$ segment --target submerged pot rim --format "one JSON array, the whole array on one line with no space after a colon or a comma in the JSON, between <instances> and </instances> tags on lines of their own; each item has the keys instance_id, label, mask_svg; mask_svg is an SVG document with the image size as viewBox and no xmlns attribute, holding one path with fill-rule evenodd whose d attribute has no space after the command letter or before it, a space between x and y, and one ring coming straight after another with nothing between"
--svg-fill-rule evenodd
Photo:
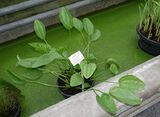
<instances>
[{"instance_id":1,"label":"submerged pot rim","mask_svg":"<svg viewBox=\"0 0 160 117\"><path fill-rule=\"evenodd\" d=\"M21 110L21 106L19 102L17 102L17 109L15 115L14 113L14 117L20 117Z\"/></svg>"},{"instance_id":2,"label":"submerged pot rim","mask_svg":"<svg viewBox=\"0 0 160 117\"><path fill-rule=\"evenodd\" d=\"M59 92L62 94L64 98L68 98L77 94L79 93L74 94L68 94L63 91L61 87L58 87ZM59 80L61 79L57 78L57 85L60 86L59 84ZM94 81L93 80L92 85L94 85ZM80 93L82 92L78 92Z\"/></svg>"}]
</instances>

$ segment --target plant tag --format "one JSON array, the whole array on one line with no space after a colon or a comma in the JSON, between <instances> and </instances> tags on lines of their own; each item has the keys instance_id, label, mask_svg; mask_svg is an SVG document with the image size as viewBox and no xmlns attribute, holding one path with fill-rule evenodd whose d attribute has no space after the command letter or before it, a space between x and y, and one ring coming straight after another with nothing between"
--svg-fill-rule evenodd
<instances>
[{"instance_id":1,"label":"plant tag","mask_svg":"<svg viewBox=\"0 0 160 117\"><path fill-rule=\"evenodd\" d=\"M73 66L74 66L81 63L82 60L83 62L84 58L83 54L79 51L75 52L77 53L72 54L69 58L69 59Z\"/></svg>"}]
</instances>

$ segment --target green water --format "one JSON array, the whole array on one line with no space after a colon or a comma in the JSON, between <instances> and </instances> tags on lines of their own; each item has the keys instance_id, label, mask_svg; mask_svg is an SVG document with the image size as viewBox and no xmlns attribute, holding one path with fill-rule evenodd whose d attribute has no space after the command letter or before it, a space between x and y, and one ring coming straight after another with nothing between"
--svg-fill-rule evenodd
<instances>
[{"instance_id":1,"label":"green water","mask_svg":"<svg viewBox=\"0 0 160 117\"><path fill-rule=\"evenodd\" d=\"M110 57L117 59L121 67L120 72L125 71L139 64L140 64L149 59L153 57L145 53L138 47L137 42L137 37L135 29L139 19L138 9L138 5L134 2L129 2L124 4L117 6L98 12L91 14L88 16L92 21L95 25L95 27L101 30L102 34L101 38L97 42L93 43L91 47L92 47L91 51L97 56L99 63ZM33 84L27 84L22 86L20 85L16 85L20 90L21 88L22 93L25 97L25 103L23 107L22 114L23 117L26 117L41 110L58 102L64 99L63 98L60 93L56 89L42 86ZM6 71L8 69L14 69L16 61L16 55L19 54L22 58L36 56L38 53L33 52L31 48L26 44L29 42L38 40L34 34L32 34L11 42L4 44L0 45L0 78L2 78L13 83L9 78L9 76ZM73 31L72 37L69 41L69 35L63 27L59 26L53 26L48 29L47 34L47 39L51 45L56 47L65 46L65 47L69 46L73 48L72 53L80 49L80 43L81 35L74 30ZM43 76L40 80L41 81L54 84L56 83L56 79L52 75ZM106 70L106 74L100 77L99 79L107 79L113 76ZM100 65L97 72L104 71L104 65Z\"/></svg>"}]
</instances>

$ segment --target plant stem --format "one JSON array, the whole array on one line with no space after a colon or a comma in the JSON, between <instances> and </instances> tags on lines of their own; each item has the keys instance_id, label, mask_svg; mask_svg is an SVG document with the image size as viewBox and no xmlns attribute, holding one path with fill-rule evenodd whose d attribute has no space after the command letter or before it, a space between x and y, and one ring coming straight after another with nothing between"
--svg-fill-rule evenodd
<instances>
[{"instance_id":1,"label":"plant stem","mask_svg":"<svg viewBox=\"0 0 160 117\"><path fill-rule=\"evenodd\" d=\"M49 87L59 88L57 87L67 88L64 86L60 86L48 84L40 82L33 81L27 80L26 81L28 82L41 85Z\"/></svg>"},{"instance_id":2,"label":"plant stem","mask_svg":"<svg viewBox=\"0 0 160 117\"><path fill-rule=\"evenodd\" d=\"M84 84L84 78L82 74L81 73L82 81L82 92L84 92L84 87L85 89Z\"/></svg>"},{"instance_id":3,"label":"plant stem","mask_svg":"<svg viewBox=\"0 0 160 117\"><path fill-rule=\"evenodd\" d=\"M83 32L80 32L83 40L82 44L84 41L84 47L86 44L86 42Z\"/></svg>"},{"instance_id":4,"label":"plant stem","mask_svg":"<svg viewBox=\"0 0 160 117\"><path fill-rule=\"evenodd\" d=\"M99 95L95 92L97 91L101 93L107 93L105 92L104 92L98 89L95 89L91 87L91 91L92 89L93 91L96 95Z\"/></svg>"},{"instance_id":5,"label":"plant stem","mask_svg":"<svg viewBox=\"0 0 160 117\"><path fill-rule=\"evenodd\" d=\"M47 41L45 39L44 42L47 44L45 45L49 45Z\"/></svg>"},{"instance_id":6,"label":"plant stem","mask_svg":"<svg viewBox=\"0 0 160 117\"><path fill-rule=\"evenodd\" d=\"M57 77L61 80L67 84L70 84L62 78L59 76L65 77L63 78L68 78L66 76L59 73L53 72L55 71L50 71L50 73Z\"/></svg>"}]
</instances>

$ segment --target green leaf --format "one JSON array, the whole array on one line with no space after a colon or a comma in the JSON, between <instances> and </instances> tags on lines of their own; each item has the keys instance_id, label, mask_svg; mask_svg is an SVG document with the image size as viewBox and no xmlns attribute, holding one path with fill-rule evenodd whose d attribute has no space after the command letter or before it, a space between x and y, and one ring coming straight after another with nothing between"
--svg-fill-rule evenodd
<instances>
[{"instance_id":1,"label":"green leaf","mask_svg":"<svg viewBox=\"0 0 160 117\"><path fill-rule=\"evenodd\" d=\"M96 29L96 30L91 36L91 41L96 41L101 35L101 34L100 30Z\"/></svg>"},{"instance_id":2,"label":"green leaf","mask_svg":"<svg viewBox=\"0 0 160 117\"><path fill-rule=\"evenodd\" d=\"M21 85L25 84L26 82L23 80L16 74L10 71L8 71L9 75L11 76L11 80L15 83Z\"/></svg>"},{"instance_id":3,"label":"green leaf","mask_svg":"<svg viewBox=\"0 0 160 117\"><path fill-rule=\"evenodd\" d=\"M72 75L70 81L70 86L73 87L78 86L82 84L82 78L80 74L78 73L76 73Z\"/></svg>"},{"instance_id":4,"label":"green leaf","mask_svg":"<svg viewBox=\"0 0 160 117\"><path fill-rule=\"evenodd\" d=\"M117 108L115 103L113 99L109 94L105 93L104 93L100 96L97 95L96 98L97 101L100 106L106 111L112 114L116 114Z\"/></svg>"},{"instance_id":5,"label":"green leaf","mask_svg":"<svg viewBox=\"0 0 160 117\"><path fill-rule=\"evenodd\" d=\"M120 87L122 87L128 89L134 93L136 93L140 91L144 90L145 86L144 82L140 80L140 79L135 76L131 75L127 75L119 79L119 83Z\"/></svg>"},{"instance_id":6,"label":"green leaf","mask_svg":"<svg viewBox=\"0 0 160 117\"><path fill-rule=\"evenodd\" d=\"M34 23L34 29L36 34L40 39L45 40L46 36L46 31L45 26L41 21L37 20L35 20Z\"/></svg>"},{"instance_id":7,"label":"green leaf","mask_svg":"<svg viewBox=\"0 0 160 117\"><path fill-rule=\"evenodd\" d=\"M89 63L88 65L87 61L82 61L80 64L81 71L83 75L86 79L90 78L94 73L96 69L96 64L94 63Z\"/></svg>"},{"instance_id":8,"label":"green leaf","mask_svg":"<svg viewBox=\"0 0 160 117\"><path fill-rule=\"evenodd\" d=\"M21 59L17 54L17 61L18 59L17 65L27 68L32 68L32 66L34 63L38 58L38 57L29 58L25 59Z\"/></svg>"},{"instance_id":9,"label":"green leaf","mask_svg":"<svg viewBox=\"0 0 160 117\"><path fill-rule=\"evenodd\" d=\"M88 35L92 35L94 32L94 27L92 23L88 18L84 18L83 21L83 25L84 29Z\"/></svg>"},{"instance_id":10,"label":"green leaf","mask_svg":"<svg viewBox=\"0 0 160 117\"><path fill-rule=\"evenodd\" d=\"M138 96L133 93L128 89L120 87L114 87L112 88L111 88L109 92L111 95L112 96L119 101L129 105L135 106L133 105L139 105L143 102L142 101Z\"/></svg>"},{"instance_id":11,"label":"green leaf","mask_svg":"<svg viewBox=\"0 0 160 117\"><path fill-rule=\"evenodd\" d=\"M112 74L117 75L119 73L119 69L116 64L111 64L109 68L109 70L110 70Z\"/></svg>"},{"instance_id":12,"label":"green leaf","mask_svg":"<svg viewBox=\"0 0 160 117\"><path fill-rule=\"evenodd\" d=\"M113 58L109 58L109 60L108 58L106 62L108 67L110 67L111 64L115 64L119 69L119 65L117 61Z\"/></svg>"},{"instance_id":13,"label":"green leaf","mask_svg":"<svg viewBox=\"0 0 160 117\"><path fill-rule=\"evenodd\" d=\"M53 60L58 59L64 59L59 53L54 50L52 51L49 52L49 53L41 55L42 56L38 57L36 61L32 64L32 68L38 68L38 67L46 65L52 62Z\"/></svg>"},{"instance_id":14,"label":"green leaf","mask_svg":"<svg viewBox=\"0 0 160 117\"><path fill-rule=\"evenodd\" d=\"M36 69L22 69L24 70L20 70L19 72L21 75L22 76L25 78L32 80L36 80L40 78L42 76L42 72Z\"/></svg>"},{"instance_id":15,"label":"green leaf","mask_svg":"<svg viewBox=\"0 0 160 117\"><path fill-rule=\"evenodd\" d=\"M25 59L20 59L20 57L18 57L18 61L17 64L23 67L30 68L36 68L46 65L50 63L54 60L59 59L64 59L64 57L63 57L54 49L49 52L49 53L41 55L40 57L29 58Z\"/></svg>"},{"instance_id":16,"label":"green leaf","mask_svg":"<svg viewBox=\"0 0 160 117\"><path fill-rule=\"evenodd\" d=\"M80 19L79 21L79 19L74 17L73 20L73 25L78 31L82 32L83 28L83 23L82 23Z\"/></svg>"},{"instance_id":17,"label":"green leaf","mask_svg":"<svg viewBox=\"0 0 160 117\"><path fill-rule=\"evenodd\" d=\"M30 43L28 44L36 50L36 51L40 52L44 52L47 53L48 52L53 48L49 45L44 43L36 42L32 42L34 43Z\"/></svg>"},{"instance_id":18,"label":"green leaf","mask_svg":"<svg viewBox=\"0 0 160 117\"><path fill-rule=\"evenodd\" d=\"M73 21L72 16L68 10L67 8L63 7L60 9L59 18L64 27L69 30L72 29L73 25Z\"/></svg>"}]
</instances>

